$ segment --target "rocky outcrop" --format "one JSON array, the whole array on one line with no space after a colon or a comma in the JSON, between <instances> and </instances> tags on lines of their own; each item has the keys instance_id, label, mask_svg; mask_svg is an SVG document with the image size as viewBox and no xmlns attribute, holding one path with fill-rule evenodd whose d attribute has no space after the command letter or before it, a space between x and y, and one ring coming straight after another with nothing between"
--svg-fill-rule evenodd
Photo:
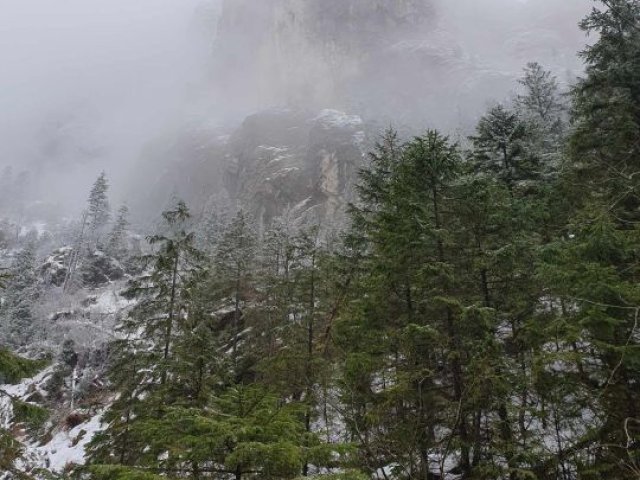
<instances>
[{"instance_id":1,"label":"rocky outcrop","mask_svg":"<svg viewBox=\"0 0 640 480\"><path fill-rule=\"evenodd\" d=\"M69 263L73 252L73 248L68 246L56 249L44 261L40 268L40 275L46 285L51 285L59 287L63 286L67 277Z\"/></svg>"},{"instance_id":2,"label":"rocky outcrop","mask_svg":"<svg viewBox=\"0 0 640 480\"><path fill-rule=\"evenodd\" d=\"M325 219L339 220L344 210L344 205L352 198L352 187L357 170L362 165L363 147L366 136L364 123L359 117L332 110L324 110L318 113L313 113L289 110L270 110L249 117L228 141L227 183L230 196L252 211L261 224L268 224L272 218L288 210L298 219L308 219L321 222Z\"/></svg>"},{"instance_id":3,"label":"rocky outcrop","mask_svg":"<svg viewBox=\"0 0 640 480\"><path fill-rule=\"evenodd\" d=\"M123 279L125 275L125 271L118 261L101 251L96 250L91 252L84 257L80 266L80 274L83 287L90 289L95 289L115 281Z\"/></svg>"},{"instance_id":4,"label":"rocky outcrop","mask_svg":"<svg viewBox=\"0 0 640 480\"><path fill-rule=\"evenodd\" d=\"M251 212L261 225L267 226L272 219L288 211L293 219L303 221L323 222L328 218L333 223L340 220L344 212L344 207L352 198L352 187L366 151L369 128L360 117L329 109L316 111L284 109L267 109L250 116L228 135L221 135L219 131L213 129L207 134L201 129L197 135L187 134L163 143L170 143L171 147L162 155L149 157L155 167L148 165L151 188L133 192L140 200L135 201L132 210L146 212L147 218L157 218L171 196L185 199L196 216L209 204L232 209L241 207ZM161 162L163 157L180 159L176 161ZM149 147L151 151L160 151L160 146Z\"/></svg>"}]
</instances>

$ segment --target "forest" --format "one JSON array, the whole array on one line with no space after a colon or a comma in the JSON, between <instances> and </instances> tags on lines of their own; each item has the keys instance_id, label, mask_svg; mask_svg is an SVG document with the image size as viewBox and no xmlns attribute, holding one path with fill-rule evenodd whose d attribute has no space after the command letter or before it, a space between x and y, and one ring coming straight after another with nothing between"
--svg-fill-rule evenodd
<instances>
[{"instance_id":1,"label":"forest","mask_svg":"<svg viewBox=\"0 0 640 480\"><path fill-rule=\"evenodd\" d=\"M579 54L585 65L584 75L566 89L542 64L528 63L521 74L517 96L489 107L467 139L430 129L408 139L392 127L380 133L357 176L345 225L297 221L288 211L263 226L244 208L211 208L201 212L174 198L153 232L144 238L129 225L127 206L110 214L109 179L103 173L92 187L85 213L71 231L55 233L69 245L58 250L60 268L46 270L57 291L72 295L104 278L121 281L120 301L127 305L115 319L113 335L88 361L99 374L81 389L76 384L79 353L68 340L57 355L35 355L20 348L42 337L42 312L35 305L50 300L37 259L38 234L17 235L2 225L0 242L17 252L2 273L0 312L0 406L10 404L11 419L0 418L0 479L172 480L190 479L465 480L553 480L640 479L640 4L635 0L604 0L579 24L593 42ZM69 462L62 471L43 468L24 469L26 448L15 429L27 430L32 442L49 434L48 409L57 401L71 405L64 418L71 429L99 410L101 427L86 442L86 463ZM48 368L47 383L26 397L14 386ZM20 179L4 175L0 201L20 193Z\"/></svg>"}]
</instances>

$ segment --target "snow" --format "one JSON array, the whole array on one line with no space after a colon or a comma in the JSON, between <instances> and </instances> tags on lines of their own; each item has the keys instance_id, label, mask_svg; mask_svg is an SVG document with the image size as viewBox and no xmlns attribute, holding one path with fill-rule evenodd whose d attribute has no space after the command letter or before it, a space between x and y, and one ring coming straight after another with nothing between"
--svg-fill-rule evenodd
<instances>
[{"instance_id":1,"label":"snow","mask_svg":"<svg viewBox=\"0 0 640 480\"><path fill-rule=\"evenodd\" d=\"M25 450L21 464L17 465L20 469L27 471L38 467L47 468L57 472L62 472L68 463L84 464L85 460L85 448L97 432L102 429L101 419L106 409L102 409L88 420L68 431L59 428L48 443L41 445L26 438L18 438L24 445ZM23 401L36 391L45 397L46 393L42 388L55 368L50 366L33 377L25 379L14 385L2 385L2 390L8 394ZM10 428L13 415L11 401L9 397L2 395L0 399L0 428Z\"/></svg>"},{"instance_id":2,"label":"snow","mask_svg":"<svg viewBox=\"0 0 640 480\"><path fill-rule=\"evenodd\" d=\"M288 167L280 170L274 173L272 177L269 177L265 178L265 181L269 181L273 179L277 179L286 176L292 172L297 171L301 170L300 169L299 167Z\"/></svg>"},{"instance_id":3,"label":"snow","mask_svg":"<svg viewBox=\"0 0 640 480\"><path fill-rule=\"evenodd\" d=\"M320 112L320 114L313 120L320 123L327 128L339 128L358 127L363 124L362 118L357 115L349 115L341 111L330 109L325 109Z\"/></svg>"},{"instance_id":4,"label":"snow","mask_svg":"<svg viewBox=\"0 0 640 480\"><path fill-rule=\"evenodd\" d=\"M14 385L3 385L2 388L8 394L21 399L27 395L31 387L34 386L39 389L39 386L43 384L45 379L53 372L53 367L48 367L32 378L25 379L19 383Z\"/></svg>"},{"instance_id":5,"label":"snow","mask_svg":"<svg viewBox=\"0 0 640 480\"><path fill-rule=\"evenodd\" d=\"M38 237L40 237L47 232L47 224L44 222L32 222L21 227L19 234L20 237L23 237L29 234L30 232L35 231Z\"/></svg>"},{"instance_id":6,"label":"snow","mask_svg":"<svg viewBox=\"0 0 640 480\"><path fill-rule=\"evenodd\" d=\"M11 400L8 396L0 395L0 429L8 429L10 426L11 419L13 415L13 409Z\"/></svg>"},{"instance_id":7,"label":"snow","mask_svg":"<svg viewBox=\"0 0 640 480\"><path fill-rule=\"evenodd\" d=\"M95 303L91 305L90 312L106 315L109 315L118 313L132 305L132 302L119 295L116 289L110 289L101 293L97 298Z\"/></svg>"},{"instance_id":8,"label":"snow","mask_svg":"<svg viewBox=\"0 0 640 480\"><path fill-rule=\"evenodd\" d=\"M62 472L67 464L71 463L80 465L85 463L85 447L102 427L101 421L104 410L94 416L86 422L79 425L68 431L60 431L54 435L50 442L43 446L31 447L31 450L44 460L45 466L55 472Z\"/></svg>"}]
</instances>

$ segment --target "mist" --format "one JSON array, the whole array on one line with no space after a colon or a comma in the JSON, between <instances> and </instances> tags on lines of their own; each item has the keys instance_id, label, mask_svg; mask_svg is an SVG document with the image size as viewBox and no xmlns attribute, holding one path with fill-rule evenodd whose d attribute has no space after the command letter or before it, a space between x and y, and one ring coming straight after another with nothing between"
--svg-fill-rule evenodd
<instances>
[{"instance_id":1,"label":"mist","mask_svg":"<svg viewBox=\"0 0 640 480\"><path fill-rule=\"evenodd\" d=\"M146 190L161 189L153 200L176 193L180 186L168 186L159 177L173 175L171 162L189 162L184 149L176 153L175 146L190 136L197 139L188 151L198 151L197 164L222 162L223 155L213 147L202 153L206 140L231 135L247 115L277 106L310 110L334 109L357 115L377 125L400 124L419 130L429 126L466 133L488 104L508 98L517 86L518 73L528 61L540 61L568 85L582 69L575 54L586 40L576 25L592 3L588 0L499 0L377 1L375 10L370 0L355 1L300 2L285 0L62 0L2 0L0 20L0 164L30 172L29 201L50 204L55 211L77 216L95 177L104 170L110 179L114 203L124 202ZM199 188L220 188L221 177L202 183ZM202 171L181 170L183 175L199 177Z\"/></svg>"},{"instance_id":2,"label":"mist","mask_svg":"<svg viewBox=\"0 0 640 480\"><path fill-rule=\"evenodd\" d=\"M41 189L42 196L65 205L78 200L78 191L84 192L94 177L103 169L110 174L116 187L127 165L135 162L141 146L161 130L182 119L195 101L196 93L203 85L212 38L206 36L197 16L206 17L206 5L199 0L79 1L52 2L40 0L18 1L4 0L0 20L0 57L2 61L2 74L0 78L0 162L36 172L36 188Z\"/></svg>"}]
</instances>

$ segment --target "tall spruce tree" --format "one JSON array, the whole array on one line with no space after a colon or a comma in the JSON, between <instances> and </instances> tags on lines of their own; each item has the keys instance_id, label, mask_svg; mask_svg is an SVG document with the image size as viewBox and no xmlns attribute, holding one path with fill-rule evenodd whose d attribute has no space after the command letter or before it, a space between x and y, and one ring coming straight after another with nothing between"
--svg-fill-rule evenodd
<instances>
[{"instance_id":1,"label":"tall spruce tree","mask_svg":"<svg viewBox=\"0 0 640 480\"><path fill-rule=\"evenodd\" d=\"M233 369L236 376L243 376L242 368L238 361L240 356L238 351L238 347L245 320L244 307L248 301L254 269L252 267L256 259L257 240L255 230L248 216L244 211L240 210L231 220L223 232L214 257L215 278L213 284L214 289L218 292L218 298L227 299L231 310L230 337L230 350L234 365Z\"/></svg>"},{"instance_id":2,"label":"tall spruce tree","mask_svg":"<svg viewBox=\"0 0 640 480\"><path fill-rule=\"evenodd\" d=\"M557 79L551 72L544 69L540 64L534 62L528 64L524 70L524 76L518 81L524 91L516 97L516 105L524 117L539 126L547 136L553 137L561 134L563 129L563 118L565 111L561 96L560 89Z\"/></svg>"},{"instance_id":3,"label":"tall spruce tree","mask_svg":"<svg viewBox=\"0 0 640 480\"><path fill-rule=\"evenodd\" d=\"M127 237L127 231L129 224L128 215L129 217L129 210L126 205L122 205L118 211L114 224L108 238L106 250L108 254L119 260L123 260L126 256L127 244L126 245Z\"/></svg>"},{"instance_id":4,"label":"tall spruce tree","mask_svg":"<svg viewBox=\"0 0 640 480\"><path fill-rule=\"evenodd\" d=\"M110 208L108 196L109 184L105 172L102 172L95 181L89 194L87 207L88 217L87 219L89 231L91 236L91 241L95 244L99 243L103 231L110 219Z\"/></svg>"},{"instance_id":5,"label":"tall spruce tree","mask_svg":"<svg viewBox=\"0 0 640 480\"><path fill-rule=\"evenodd\" d=\"M200 270L200 252L193 246L195 235L190 229L190 213L184 202L178 201L174 207L163 213L164 224L160 232L148 238L153 251L141 259L145 267L144 274L139 278L132 280L124 296L137 302L119 328L123 339L115 343L111 369L114 384L122 393L105 417L112 421L106 430L95 439L91 448L93 461L97 463L113 462L131 465L143 457L145 444L141 438L135 436L134 420L140 421L151 416L161 418L166 406L171 405L173 378L175 374L174 347L176 340L182 333L189 310L191 283Z\"/></svg>"},{"instance_id":6,"label":"tall spruce tree","mask_svg":"<svg viewBox=\"0 0 640 480\"><path fill-rule=\"evenodd\" d=\"M561 165L561 157L566 129L567 109L560 87L556 78L551 72L546 70L538 63L529 63L525 68L523 77L519 81L522 91L516 98L516 109L527 123L529 133L528 150L540 159L540 173L546 177L552 179L556 177Z\"/></svg>"},{"instance_id":7,"label":"tall spruce tree","mask_svg":"<svg viewBox=\"0 0 640 480\"><path fill-rule=\"evenodd\" d=\"M640 360L637 347L638 309L640 305L639 274L637 266L639 205L637 172L640 165L640 4L630 0L608 0L601 2L604 8L594 8L581 25L586 32L596 34L597 40L581 54L587 65L586 74L573 89L572 131L563 192L570 198L572 210L562 236L547 249L543 272L557 301L555 307L555 330L561 334L554 352L566 362L563 375L568 378L567 371L573 372L574 389L559 397L567 403L579 394L580 402L572 402L575 407L574 417L590 419L576 430L576 439L562 450L563 458L572 457L575 473L582 478L638 478L638 420ZM566 408L560 411L562 427L571 419Z\"/></svg>"},{"instance_id":8,"label":"tall spruce tree","mask_svg":"<svg viewBox=\"0 0 640 480\"><path fill-rule=\"evenodd\" d=\"M7 275L6 288L4 295L4 301L0 310L4 319L5 338L14 346L20 346L31 340L36 332L34 306L40 294L39 281L36 271L36 244L29 241L16 255Z\"/></svg>"},{"instance_id":9,"label":"tall spruce tree","mask_svg":"<svg viewBox=\"0 0 640 480\"><path fill-rule=\"evenodd\" d=\"M512 191L518 187L525 187L539 179L541 173L538 164L539 160L528 147L528 142L530 134L526 123L517 112L502 105L497 105L491 109L478 123L475 136L470 137L473 144L473 154L472 161L476 168L476 172L480 174L484 173L499 177L508 187Z\"/></svg>"}]
</instances>

